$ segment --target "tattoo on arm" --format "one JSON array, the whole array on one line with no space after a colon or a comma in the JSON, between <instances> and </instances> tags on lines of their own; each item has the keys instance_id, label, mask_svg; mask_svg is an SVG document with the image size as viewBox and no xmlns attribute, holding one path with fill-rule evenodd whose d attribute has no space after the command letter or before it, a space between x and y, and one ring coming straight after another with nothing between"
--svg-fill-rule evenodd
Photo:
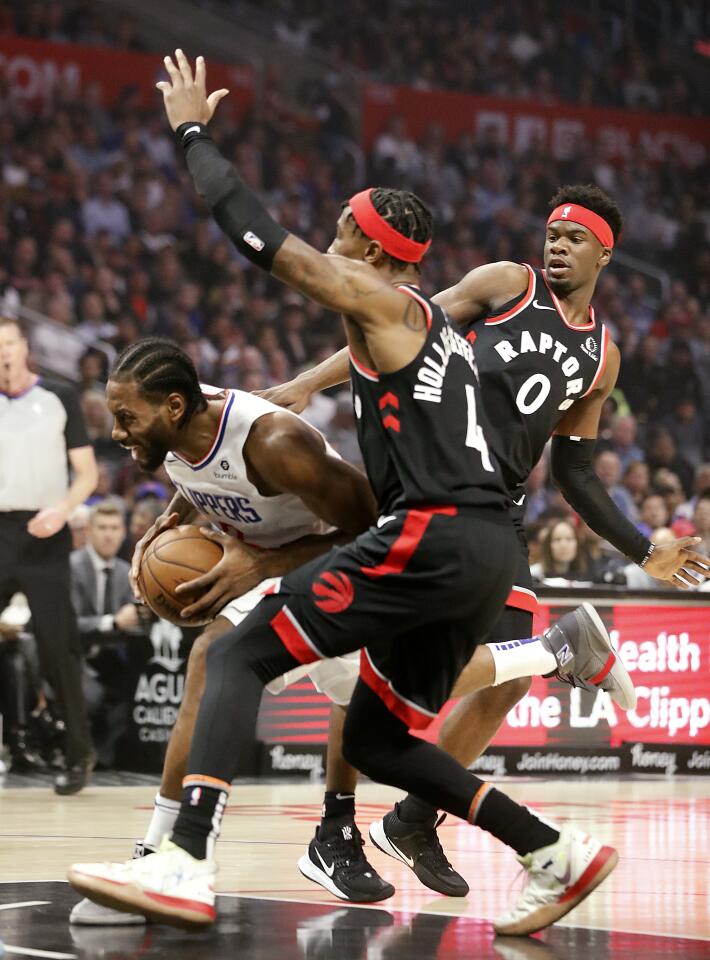
<instances>
[{"instance_id":1,"label":"tattoo on arm","mask_svg":"<svg viewBox=\"0 0 710 960\"><path fill-rule=\"evenodd\" d=\"M402 318L404 325L410 330L418 332L424 330L426 326L425 318L423 312L414 300L410 299L405 308Z\"/></svg>"}]
</instances>

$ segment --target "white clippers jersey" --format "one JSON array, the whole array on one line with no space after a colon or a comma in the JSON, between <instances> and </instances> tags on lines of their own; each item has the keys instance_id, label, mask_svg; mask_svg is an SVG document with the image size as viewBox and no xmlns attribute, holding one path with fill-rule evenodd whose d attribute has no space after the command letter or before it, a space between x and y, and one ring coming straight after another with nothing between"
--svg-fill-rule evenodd
<instances>
[{"instance_id":1,"label":"white clippers jersey","mask_svg":"<svg viewBox=\"0 0 710 960\"><path fill-rule=\"evenodd\" d=\"M241 390L225 390L203 385L203 392L208 398L225 392L226 398L217 432L209 451L201 461L192 464L172 451L166 456L165 466L170 478L181 495L195 506L199 512L223 530L259 547L274 548L308 535L326 533L333 529L308 509L299 498L291 494L263 496L248 478L243 452L245 442L255 421L272 412L288 412L270 402ZM335 456L339 455L328 445L329 452Z\"/></svg>"}]
</instances>

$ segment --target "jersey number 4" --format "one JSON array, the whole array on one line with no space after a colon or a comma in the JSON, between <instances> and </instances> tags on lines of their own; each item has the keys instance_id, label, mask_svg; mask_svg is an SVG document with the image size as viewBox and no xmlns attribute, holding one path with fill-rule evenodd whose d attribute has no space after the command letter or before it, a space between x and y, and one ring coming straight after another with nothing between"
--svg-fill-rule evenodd
<instances>
[{"instance_id":1,"label":"jersey number 4","mask_svg":"<svg viewBox=\"0 0 710 960\"><path fill-rule=\"evenodd\" d=\"M468 419L466 441L466 446L478 450L480 454L483 467L487 472L494 472L494 468L491 462L489 450L482 427L478 422L477 417L476 395L474 386L468 383L465 387L467 400Z\"/></svg>"}]
</instances>

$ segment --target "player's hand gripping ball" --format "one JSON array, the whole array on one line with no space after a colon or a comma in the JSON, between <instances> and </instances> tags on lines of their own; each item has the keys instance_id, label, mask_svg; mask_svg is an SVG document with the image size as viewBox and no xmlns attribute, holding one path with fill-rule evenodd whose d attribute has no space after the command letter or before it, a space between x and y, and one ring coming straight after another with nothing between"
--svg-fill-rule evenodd
<instances>
[{"instance_id":1,"label":"player's hand gripping ball","mask_svg":"<svg viewBox=\"0 0 710 960\"><path fill-rule=\"evenodd\" d=\"M149 544L143 556L140 569L139 582L142 595L149 606L159 617L182 626L195 626L207 623L210 619L185 620L180 617L181 610L195 602L195 595L181 596L175 592L177 586L190 581L208 572L222 558L223 552L222 546L204 537L196 525L180 525L164 531Z\"/></svg>"}]
</instances>

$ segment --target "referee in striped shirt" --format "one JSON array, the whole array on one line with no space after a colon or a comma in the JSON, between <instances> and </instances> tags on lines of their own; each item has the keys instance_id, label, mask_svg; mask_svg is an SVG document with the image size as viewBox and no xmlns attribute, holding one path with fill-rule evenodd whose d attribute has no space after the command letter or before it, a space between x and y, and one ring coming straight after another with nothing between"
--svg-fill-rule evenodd
<instances>
[{"instance_id":1,"label":"referee in striped shirt","mask_svg":"<svg viewBox=\"0 0 710 960\"><path fill-rule=\"evenodd\" d=\"M75 614L71 603L69 557L72 542L66 519L95 490L98 469L74 389L33 374L28 365L29 345L24 330L18 320L0 316L0 607L18 589L28 597L43 677L51 684L66 725L66 769L55 778L54 790L60 794L77 793L88 781L96 759L91 742L81 679L81 650Z\"/></svg>"}]
</instances>

